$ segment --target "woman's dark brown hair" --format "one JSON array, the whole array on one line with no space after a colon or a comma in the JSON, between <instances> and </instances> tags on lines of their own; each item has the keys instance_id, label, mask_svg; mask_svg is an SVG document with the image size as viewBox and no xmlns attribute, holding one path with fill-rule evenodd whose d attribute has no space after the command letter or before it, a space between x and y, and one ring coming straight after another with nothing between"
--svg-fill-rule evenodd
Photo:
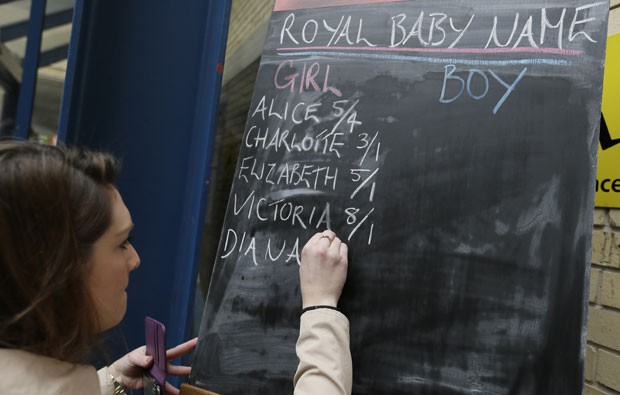
<instances>
[{"instance_id":1,"label":"woman's dark brown hair","mask_svg":"<svg viewBox=\"0 0 620 395\"><path fill-rule=\"evenodd\" d=\"M113 186L117 171L117 161L109 154L70 148L53 147L29 142L0 141L0 348L19 349L68 361L75 361L83 356L98 327L98 323L85 278L92 245L106 231L111 221L111 204L107 190Z\"/></svg>"}]
</instances>

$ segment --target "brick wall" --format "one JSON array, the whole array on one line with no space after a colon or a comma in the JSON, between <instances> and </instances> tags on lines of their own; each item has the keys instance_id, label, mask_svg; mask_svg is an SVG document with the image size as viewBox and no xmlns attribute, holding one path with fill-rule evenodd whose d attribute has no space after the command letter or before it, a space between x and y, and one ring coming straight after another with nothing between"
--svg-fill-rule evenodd
<instances>
[{"instance_id":1,"label":"brick wall","mask_svg":"<svg viewBox=\"0 0 620 395\"><path fill-rule=\"evenodd\" d=\"M588 343L586 353L585 377L586 381L584 395L620 395L620 209L604 209L596 208L594 216L594 227L592 241L592 262L590 280L590 292L589 297L590 305L588 317Z\"/></svg>"},{"instance_id":2,"label":"brick wall","mask_svg":"<svg viewBox=\"0 0 620 395\"><path fill-rule=\"evenodd\" d=\"M611 0L611 6L612 10L610 14L609 25L609 35L620 34L620 8L615 8L620 6L620 0Z\"/></svg>"},{"instance_id":3,"label":"brick wall","mask_svg":"<svg viewBox=\"0 0 620 395\"><path fill-rule=\"evenodd\" d=\"M232 0L230 23L226 52L226 64L230 61L232 57L236 56L238 51L248 37L254 34L259 26L270 18L273 7L274 0Z\"/></svg>"},{"instance_id":4,"label":"brick wall","mask_svg":"<svg viewBox=\"0 0 620 395\"><path fill-rule=\"evenodd\" d=\"M594 227L592 241L592 262L590 278L590 284L587 345L586 354L584 395L620 395L620 209L606 209L596 208L594 216ZM620 34L620 8L614 8L620 5L620 0L614 0L610 2L612 7L609 24L609 35Z\"/></svg>"}]
</instances>

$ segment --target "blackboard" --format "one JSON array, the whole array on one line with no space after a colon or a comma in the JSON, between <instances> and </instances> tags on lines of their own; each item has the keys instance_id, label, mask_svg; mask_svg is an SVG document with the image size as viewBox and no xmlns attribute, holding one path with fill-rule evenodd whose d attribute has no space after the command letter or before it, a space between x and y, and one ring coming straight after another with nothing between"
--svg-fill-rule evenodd
<instances>
[{"instance_id":1,"label":"blackboard","mask_svg":"<svg viewBox=\"0 0 620 395\"><path fill-rule=\"evenodd\" d=\"M308 1L278 0L275 5L253 95L202 324L192 380L196 385L224 394L291 394L300 306L298 264L302 244L315 232L330 227L350 245L350 270L340 306L350 320L355 394L433 394L580 395L582 391L588 276L601 93L608 2L536 1Z\"/></svg>"}]
</instances>

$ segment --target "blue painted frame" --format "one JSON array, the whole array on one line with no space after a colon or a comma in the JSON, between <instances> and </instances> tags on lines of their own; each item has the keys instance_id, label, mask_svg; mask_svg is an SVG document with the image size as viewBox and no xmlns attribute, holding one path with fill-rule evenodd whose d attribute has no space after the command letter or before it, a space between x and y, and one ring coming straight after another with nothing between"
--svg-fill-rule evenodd
<instances>
[{"instance_id":1,"label":"blue painted frame","mask_svg":"<svg viewBox=\"0 0 620 395\"><path fill-rule=\"evenodd\" d=\"M67 7L65 8L48 10L46 8L46 15L43 28L47 29L59 26L71 22L73 15L73 7ZM5 26L0 29L0 36L4 42L19 38L28 35L28 24L29 20L19 21ZM4 2L0 0L0 5ZM53 1L50 6L54 5ZM15 0L11 0L7 2L14 1Z\"/></svg>"},{"instance_id":2,"label":"blue painted frame","mask_svg":"<svg viewBox=\"0 0 620 395\"><path fill-rule=\"evenodd\" d=\"M179 271L174 282L182 284L178 306L184 308L182 320L186 322L186 328L177 327L177 332L174 336L180 339L189 335L191 330L193 305L195 295L203 228L211 169L223 70L231 4L230 0L209 2L208 20L203 49L202 70L198 96L204 100L197 100L194 121L195 128L192 136L190 160L195 166L190 166L186 186L186 205L183 211L184 224L179 236L179 250L178 262L192 262L189 272ZM209 134L201 133L208 129ZM211 230L220 233L219 229Z\"/></svg>"},{"instance_id":3,"label":"blue painted frame","mask_svg":"<svg viewBox=\"0 0 620 395\"><path fill-rule=\"evenodd\" d=\"M83 73L77 66L82 63L77 55L80 38L83 33L82 21L84 18L84 0L76 0L73 12L72 25L69 49L67 57L67 65L65 79L61 101L61 105L59 117L59 125L57 137L57 141L61 143L66 142L67 135L69 114L78 110L72 107L78 105L79 99L76 92L73 91L73 84L76 73Z\"/></svg>"},{"instance_id":4,"label":"blue painted frame","mask_svg":"<svg viewBox=\"0 0 620 395\"><path fill-rule=\"evenodd\" d=\"M166 324L168 345L175 345L185 340L191 328L191 314L196 282L197 267L215 130L231 0L213 0L206 2L187 1L175 3L140 0L129 2L117 0L77 0L59 128L59 141L111 151L121 158L123 165L118 187L136 223L134 244L142 259L142 267L132 273L127 314L121 327L128 346L111 350L116 354L144 343L144 316L149 315Z\"/></svg>"},{"instance_id":5,"label":"blue painted frame","mask_svg":"<svg viewBox=\"0 0 620 395\"><path fill-rule=\"evenodd\" d=\"M43 28L45 19L46 0L32 0L31 4L30 17L28 24L28 35L25 54L22 66L22 79L19 92L15 128L15 136L24 139L28 139L29 135L36 87Z\"/></svg>"}]
</instances>

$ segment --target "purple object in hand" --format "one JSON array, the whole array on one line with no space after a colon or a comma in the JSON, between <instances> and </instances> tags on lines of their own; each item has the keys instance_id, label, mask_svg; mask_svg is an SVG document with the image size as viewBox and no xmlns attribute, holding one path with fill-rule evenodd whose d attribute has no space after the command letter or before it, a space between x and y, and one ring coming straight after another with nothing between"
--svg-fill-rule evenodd
<instances>
[{"instance_id":1,"label":"purple object in hand","mask_svg":"<svg viewBox=\"0 0 620 395\"><path fill-rule=\"evenodd\" d=\"M149 371L150 374L153 378L161 387L163 390L166 377L166 367L167 363L166 356L165 331L165 325L150 317L145 317L145 324L146 346L146 355L153 355L154 362Z\"/></svg>"}]
</instances>

